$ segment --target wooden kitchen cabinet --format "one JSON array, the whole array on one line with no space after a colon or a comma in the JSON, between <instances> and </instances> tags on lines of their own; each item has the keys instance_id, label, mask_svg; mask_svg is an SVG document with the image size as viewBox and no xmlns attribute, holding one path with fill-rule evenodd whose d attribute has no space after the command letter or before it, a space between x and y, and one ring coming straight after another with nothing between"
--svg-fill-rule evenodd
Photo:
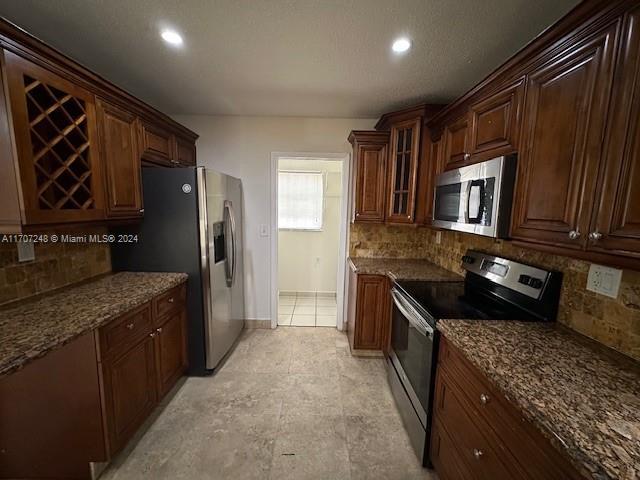
<instances>
[{"instance_id":1,"label":"wooden kitchen cabinet","mask_svg":"<svg viewBox=\"0 0 640 480\"><path fill-rule=\"evenodd\" d=\"M433 214L435 186L436 176L442 172L442 143L441 138L433 139L428 133L423 133L423 141L421 163L419 170L416 205L416 223L427 225L431 225L433 220Z\"/></svg>"},{"instance_id":2,"label":"wooden kitchen cabinet","mask_svg":"<svg viewBox=\"0 0 640 480\"><path fill-rule=\"evenodd\" d=\"M142 197L141 164L138 142L138 118L133 114L99 99L98 104L98 115L102 140L101 144L106 182L106 209L108 217L141 217L143 212Z\"/></svg>"},{"instance_id":3,"label":"wooden kitchen cabinet","mask_svg":"<svg viewBox=\"0 0 640 480\"><path fill-rule=\"evenodd\" d=\"M618 59L609 127L605 142L604 155L604 173L591 225L589 229L588 251L602 253L613 253L631 257L640 258L640 8L637 7L625 16L621 49Z\"/></svg>"},{"instance_id":4,"label":"wooden kitchen cabinet","mask_svg":"<svg viewBox=\"0 0 640 480\"><path fill-rule=\"evenodd\" d=\"M583 250L586 244L601 157L601 140L603 135L611 87L618 22L613 23L581 42L575 44L533 71L528 78L522 148L518 160L519 164L511 234L513 238Z\"/></svg>"},{"instance_id":5,"label":"wooden kitchen cabinet","mask_svg":"<svg viewBox=\"0 0 640 480\"><path fill-rule=\"evenodd\" d=\"M141 155L143 159L153 163L166 166L170 166L175 163L175 148L174 144L175 140L171 133L163 128L148 122L141 121L141 137L142 151Z\"/></svg>"},{"instance_id":6,"label":"wooden kitchen cabinet","mask_svg":"<svg viewBox=\"0 0 640 480\"><path fill-rule=\"evenodd\" d=\"M524 90L524 79L520 79L504 88L482 100L470 105L470 129L469 152L474 162L490 159L517 151Z\"/></svg>"},{"instance_id":7,"label":"wooden kitchen cabinet","mask_svg":"<svg viewBox=\"0 0 640 480\"><path fill-rule=\"evenodd\" d=\"M156 330L156 363L158 391L160 398L169 392L176 382L185 372L187 365L186 330L186 311L183 309L164 318L159 321L159 325Z\"/></svg>"},{"instance_id":8,"label":"wooden kitchen cabinet","mask_svg":"<svg viewBox=\"0 0 640 480\"><path fill-rule=\"evenodd\" d=\"M443 480L472 479L511 479L516 478L526 480L578 480L583 478L563 455L552 446L549 442L464 356L443 336L440 343L434 402L433 425L430 447L431 458L438 474Z\"/></svg>"},{"instance_id":9,"label":"wooden kitchen cabinet","mask_svg":"<svg viewBox=\"0 0 640 480\"><path fill-rule=\"evenodd\" d=\"M110 451L113 454L122 448L148 416L155 407L157 399L156 367L154 339L155 333L149 333L131 348L121 355L106 359L102 366L104 381L106 416L107 420Z\"/></svg>"},{"instance_id":10,"label":"wooden kitchen cabinet","mask_svg":"<svg viewBox=\"0 0 640 480\"><path fill-rule=\"evenodd\" d=\"M17 178L24 216L18 223L35 224L71 223L103 219L105 214L94 94L65 78L10 52L3 52L13 132L15 137L18 169ZM15 195L15 191L5 191L2 195Z\"/></svg>"},{"instance_id":11,"label":"wooden kitchen cabinet","mask_svg":"<svg viewBox=\"0 0 640 480\"><path fill-rule=\"evenodd\" d=\"M415 212L415 201L417 181L417 175L420 152L422 118L420 117L394 124L391 128L391 149L388 170L388 204L386 218L389 223L413 223Z\"/></svg>"},{"instance_id":12,"label":"wooden kitchen cabinet","mask_svg":"<svg viewBox=\"0 0 640 480\"><path fill-rule=\"evenodd\" d=\"M389 137L389 132L367 131L352 131L348 139L353 147L354 169L352 179L352 187L354 198L354 208L353 221L365 223L383 223L385 219L387 164Z\"/></svg>"},{"instance_id":13,"label":"wooden kitchen cabinet","mask_svg":"<svg viewBox=\"0 0 640 480\"><path fill-rule=\"evenodd\" d=\"M176 137L175 143L176 145L176 151L175 158L178 163L182 166L196 166L196 147L194 142L184 138L180 137Z\"/></svg>"},{"instance_id":14,"label":"wooden kitchen cabinet","mask_svg":"<svg viewBox=\"0 0 640 480\"><path fill-rule=\"evenodd\" d=\"M469 122L468 115L466 114L445 126L443 134L443 169L446 170L457 168L464 165L468 162L470 157L469 148Z\"/></svg>"},{"instance_id":15,"label":"wooden kitchen cabinet","mask_svg":"<svg viewBox=\"0 0 640 480\"><path fill-rule=\"evenodd\" d=\"M380 354L387 349L390 321L390 304L389 283L386 276L380 275L357 274L351 267L349 282L347 332L352 355Z\"/></svg>"}]
</instances>

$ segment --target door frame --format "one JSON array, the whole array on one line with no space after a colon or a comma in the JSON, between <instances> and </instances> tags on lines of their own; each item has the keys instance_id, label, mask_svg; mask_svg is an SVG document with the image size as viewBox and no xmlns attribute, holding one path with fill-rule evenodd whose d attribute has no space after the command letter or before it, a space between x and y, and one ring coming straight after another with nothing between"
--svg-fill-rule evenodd
<instances>
[{"instance_id":1,"label":"door frame","mask_svg":"<svg viewBox=\"0 0 640 480\"><path fill-rule=\"evenodd\" d=\"M352 162L350 153L281 152L272 152L270 170L270 216L269 220L270 228L270 297L271 329L277 328L278 318L278 238L277 211L278 205L277 201L278 195L278 163L281 158L288 158L302 160L318 160L343 161L342 176L342 196L337 274L336 295L337 308L336 323L336 328L342 332L346 325L344 321L345 299L345 280L348 251L349 213L351 200L350 183Z\"/></svg>"}]
</instances>

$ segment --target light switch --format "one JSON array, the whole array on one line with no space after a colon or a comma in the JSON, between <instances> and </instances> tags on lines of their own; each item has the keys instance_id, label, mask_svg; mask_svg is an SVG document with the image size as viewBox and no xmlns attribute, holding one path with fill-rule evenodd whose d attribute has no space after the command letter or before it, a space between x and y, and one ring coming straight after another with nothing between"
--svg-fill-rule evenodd
<instances>
[{"instance_id":1,"label":"light switch","mask_svg":"<svg viewBox=\"0 0 640 480\"><path fill-rule=\"evenodd\" d=\"M599 265L595 264L591 264L588 275L587 284L587 290L589 290L613 298L617 298L619 290L622 274L622 270Z\"/></svg>"}]
</instances>

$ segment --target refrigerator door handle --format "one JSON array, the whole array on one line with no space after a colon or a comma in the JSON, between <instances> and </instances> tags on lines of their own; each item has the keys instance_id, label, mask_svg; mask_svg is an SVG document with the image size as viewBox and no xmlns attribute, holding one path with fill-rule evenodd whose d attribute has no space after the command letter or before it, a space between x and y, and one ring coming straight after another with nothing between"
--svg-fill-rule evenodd
<instances>
[{"instance_id":1,"label":"refrigerator door handle","mask_svg":"<svg viewBox=\"0 0 640 480\"><path fill-rule=\"evenodd\" d=\"M231 287L235 279L236 261L236 243L235 218L231 201L224 201L225 217L225 239L227 252L226 273L227 286Z\"/></svg>"}]
</instances>

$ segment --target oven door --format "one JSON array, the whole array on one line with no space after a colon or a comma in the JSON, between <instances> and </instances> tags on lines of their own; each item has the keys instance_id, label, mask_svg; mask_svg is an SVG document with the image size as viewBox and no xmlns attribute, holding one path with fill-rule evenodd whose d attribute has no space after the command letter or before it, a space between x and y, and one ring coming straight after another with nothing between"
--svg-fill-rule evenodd
<instances>
[{"instance_id":1,"label":"oven door","mask_svg":"<svg viewBox=\"0 0 640 480\"><path fill-rule=\"evenodd\" d=\"M435 363L434 332L432 327L410 304L400 291L393 287L391 293L393 300L390 359L415 411L419 418L423 428L427 429L428 416L433 369Z\"/></svg>"},{"instance_id":2,"label":"oven door","mask_svg":"<svg viewBox=\"0 0 640 480\"><path fill-rule=\"evenodd\" d=\"M499 217L506 217L500 210L502 185L505 166L512 163L505 157L499 157L492 160L442 173L437 177L434 195L434 208L433 225L442 228L461 231L494 237L499 236ZM512 188L505 190L510 192Z\"/></svg>"}]
</instances>

